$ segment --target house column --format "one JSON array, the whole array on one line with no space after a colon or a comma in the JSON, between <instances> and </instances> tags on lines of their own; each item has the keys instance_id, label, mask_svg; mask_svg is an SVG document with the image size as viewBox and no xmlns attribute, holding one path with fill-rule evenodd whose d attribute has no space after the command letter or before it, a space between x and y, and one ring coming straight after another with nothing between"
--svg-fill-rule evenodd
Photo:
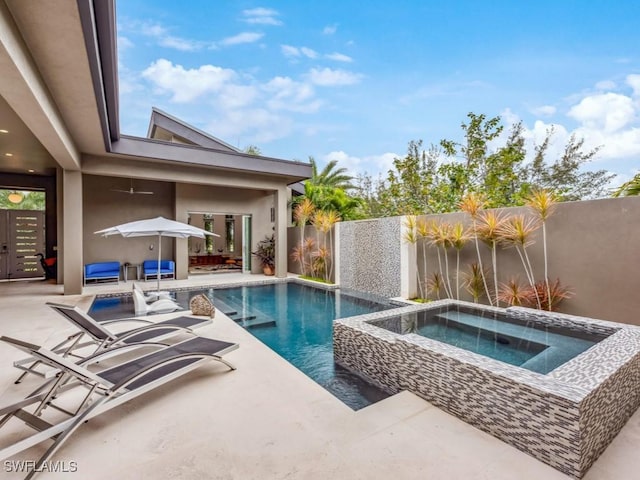
<instances>
[{"instance_id":1,"label":"house column","mask_svg":"<svg viewBox=\"0 0 640 480\"><path fill-rule=\"evenodd\" d=\"M80 171L63 170L63 251L63 260L64 295L82 294L83 288L83 207L82 184L82 175Z\"/></svg>"},{"instance_id":2,"label":"house column","mask_svg":"<svg viewBox=\"0 0 640 480\"><path fill-rule=\"evenodd\" d=\"M274 194L275 222L276 229L275 232L275 245L276 249L275 256L275 276L279 278L285 278L287 275L287 257L288 253L287 238L287 228L289 224L289 219L287 215L287 210L288 198L287 187L277 189Z\"/></svg>"}]
</instances>

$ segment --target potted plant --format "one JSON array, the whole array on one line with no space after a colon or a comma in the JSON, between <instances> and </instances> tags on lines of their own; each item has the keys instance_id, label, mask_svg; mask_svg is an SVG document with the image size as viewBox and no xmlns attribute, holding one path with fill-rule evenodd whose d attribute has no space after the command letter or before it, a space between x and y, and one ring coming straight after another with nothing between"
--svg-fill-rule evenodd
<instances>
[{"instance_id":1,"label":"potted plant","mask_svg":"<svg viewBox=\"0 0 640 480\"><path fill-rule=\"evenodd\" d=\"M274 275L275 271L275 239L273 234L267 236L257 244L257 250L251 253L258 258L262 265L264 275Z\"/></svg>"}]
</instances>

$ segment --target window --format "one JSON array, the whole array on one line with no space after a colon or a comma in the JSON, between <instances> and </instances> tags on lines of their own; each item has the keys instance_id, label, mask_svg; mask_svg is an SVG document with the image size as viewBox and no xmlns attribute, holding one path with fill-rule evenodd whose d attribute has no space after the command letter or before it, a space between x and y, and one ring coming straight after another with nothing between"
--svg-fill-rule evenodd
<instances>
[{"instance_id":1,"label":"window","mask_svg":"<svg viewBox=\"0 0 640 480\"><path fill-rule=\"evenodd\" d=\"M226 244L226 248L227 252L232 253L234 252L235 234L235 220L233 215L225 215Z\"/></svg>"},{"instance_id":2,"label":"window","mask_svg":"<svg viewBox=\"0 0 640 480\"><path fill-rule=\"evenodd\" d=\"M213 232L214 224L213 215L206 214L203 216L204 224L204 230L209 232ZM207 254L212 254L215 248L214 241L214 236L206 236L205 243L205 249Z\"/></svg>"}]
</instances>

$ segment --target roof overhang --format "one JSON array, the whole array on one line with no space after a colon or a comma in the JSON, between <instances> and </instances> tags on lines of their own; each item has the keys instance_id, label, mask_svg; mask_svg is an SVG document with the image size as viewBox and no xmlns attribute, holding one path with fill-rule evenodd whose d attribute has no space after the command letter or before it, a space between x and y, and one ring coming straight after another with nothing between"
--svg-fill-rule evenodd
<instances>
[{"instance_id":1,"label":"roof overhang","mask_svg":"<svg viewBox=\"0 0 640 480\"><path fill-rule=\"evenodd\" d=\"M311 164L228 151L205 148L197 146L163 142L155 140L121 135L120 140L112 143L112 153L118 155L125 155L149 161L155 160L172 162L186 166L196 166L238 171L248 174L257 173L286 177L287 183L293 183L309 178L311 171Z\"/></svg>"}]
</instances>

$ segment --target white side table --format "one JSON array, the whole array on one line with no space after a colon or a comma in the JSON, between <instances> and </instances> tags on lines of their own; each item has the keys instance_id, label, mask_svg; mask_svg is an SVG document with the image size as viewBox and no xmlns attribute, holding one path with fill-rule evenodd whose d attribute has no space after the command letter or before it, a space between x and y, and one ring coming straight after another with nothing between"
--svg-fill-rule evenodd
<instances>
[{"instance_id":1,"label":"white side table","mask_svg":"<svg viewBox=\"0 0 640 480\"><path fill-rule=\"evenodd\" d=\"M124 282L126 283L128 278L128 271L131 267L136 269L136 275L135 280L139 280L140 278L140 274L141 264L134 264L126 263L122 265L123 275Z\"/></svg>"}]
</instances>

